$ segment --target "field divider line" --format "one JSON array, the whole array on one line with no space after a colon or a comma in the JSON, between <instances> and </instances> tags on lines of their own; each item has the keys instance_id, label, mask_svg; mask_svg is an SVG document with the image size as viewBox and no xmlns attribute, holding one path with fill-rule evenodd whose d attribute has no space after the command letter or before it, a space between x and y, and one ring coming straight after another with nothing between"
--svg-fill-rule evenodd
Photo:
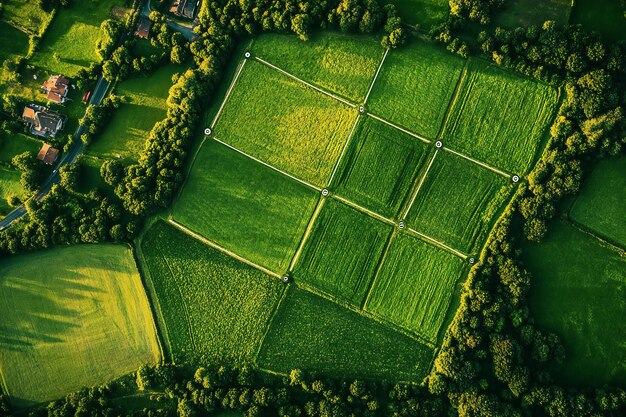
<instances>
[{"instance_id":1,"label":"field divider line","mask_svg":"<svg viewBox=\"0 0 626 417\"><path fill-rule=\"evenodd\" d=\"M271 165L238 149L235 147L227 143L222 141L215 136L213 136L213 140L245 156L250 159L267 167L302 184L316 191L320 192L322 189L310 183Z\"/></svg>"},{"instance_id":2,"label":"field divider line","mask_svg":"<svg viewBox=\"0 0 626 417\"><path fill-rule=\"evenodd\" d=\"M453 150L447 147L443 147L444 150L472 162L477 164L494 172L506 178L511 178L512 175L508 173L491 166L485 163Z\"/></svg>"},{"instance_id":3,"label":"field divider line","mask_svg":"<svg viewBox=\"0 0 626 417\"><path fill-rule=\"evenodd\" d=\"M421 177L408 205L404 209L400 217L403 220L405 220L416 199L419 192L422 187L438 153L439 149L436 149L424 173Z\"/></svg>"},{"instance_id":4,"label":"field divider line","mask_svg":"<svg viewBox=\"0 0 626 417\"><path fill-rule=\"evenodd\" d=\"M253 357L253 362L256 363L259 355L261 351L266 338L272 324L289 290L290 285L285 285L287 286L283 286L282 292L280 297L271 315L266 324L263 335L259 342L258 347Z\"/></svg>"},{"instance_id":5,"label":"field divider line","mask_svg":"<svg viewBox=\"0 0 626 417\"><path fill-rule=\"evenodd\" d=\"M369 216L383 222L393 226L397 226L396 222L357 204L340 196L332 193L330 197L343 203L347 205L356 210L368 215Z\"/></svg>"},{"instance_id":6,"label":"field divider line","mask_svg":"<svg viewBox=\"0 0 626 417\"><path fill-rule=\"evenodd\" d=\"M431 144L431 141L423 137L412 132L397 125L372 113L368 112L366 114L371 117L379 121L405 133L427 144Z\"/></svg>"},{"instance_id":7,"label":"field divider line","mask_svg":"<svg viewBox=\"0 0 626 417\"><path fill-rule=\"evenodd\" d=\"M240 76L246 63L247 59L244 58L239 65L234 77L218 110L210 126L211 129L214 129L215 125L216 125L228 99L233 91L234 87Z\"/></svg>"},{"instance_id":8,"label":"field divider line","mask_svg":"<svg viewBox=\"0 0 626 417\"><path fill-rule=\"evenodd\" d=\"M364 105L366 104L373 88L377 78L383 65L389 51L389 48L387 48L383 56L372 81L370 85L369 89L364 100Z\"/></svg>"},{"instance_id":9,"label":"field divider line","mask_svg":"<svg viewBox=\"0 0 626 417\"><path fill-rule=\"evenodd\" d=\"M199 241L232 257L267 274L274 277L278 278L282 278L280 274L278 274L243 257L231 251L212 241L189 229L181 224L170 218L168 219L168 223L192 237Z\"/></svg>"},{"instance_id":10,"label":"field divider line","mask_svg":"<svg viewBox=\"0 0 626 417\"><path fill-rule=\"evenodd\" d=\"M376 281L381 271L390 247L397 234L397 230L398 229L394 228L391 233L387 241L383 252L380 258L373 277L370 282L367 290L366 295L360 307L361 309L365 311L368 302L373 288Z\"/></svg>"},{"instance_id":11,"label":"field divider line","mask_svg":"<svg viewBox=\"0 0 626 417\"><path fill-rule=\"evenodd\" d=\"M288 273L292 272L310 235L312 231L315 222L325 202L325 198L321 195L317 204L300 241L297 249L291 261L289 266Z\"/></svg>"},{"instance_id":12,"label":"field divider line","mask_svg":"<svg viewBox=\"0 0 626 417\"><path fill-rule=\"evenodd\" d=\"M306 81L288 72L270 63L259 57L254 56L254 59L267 66L295 80L300 82L317 91L334 99L356 109L357 105L346 100L329 92Z\"/></svg>"},{"instance_id":13,"label":"field divider line","mask_svg":"<svg viewBox=\"0 0 626 417\"><path fill-rule=\"evenodd\" d=\"M348 137L336 162L330 177L327 183L326 189L330 187L338 169L347 150L359 121L361 116L362 115L358 114L350 132Z\"/></svg>"},{"instance_id":14,"label":"field divider line","mask_svg":"<svg viewBox=\"0 0 626 417\"><path fill-rule=\"evenodd\" d=\"M410 233L418 236L439 247L448 251L465 260L467 259L468 255L465 254L439 241L431 237L417 231L417 230L411 228L405 229Z\"/></svg>"},{"instance_id":15,"label":"field divider line","mask_svg":"<svg viewBox=\"0 0 626 417\"><path fill-rule=\"evenodd\" d=\"M437 135L438 139L442 137L446 131L447 126L453 110L454 109L459 98L462 86L464 83L468 73L469 59L466 59L461 72L457 81L454 92L447 106L446 111Z\"/></svg>"}]
</instances>

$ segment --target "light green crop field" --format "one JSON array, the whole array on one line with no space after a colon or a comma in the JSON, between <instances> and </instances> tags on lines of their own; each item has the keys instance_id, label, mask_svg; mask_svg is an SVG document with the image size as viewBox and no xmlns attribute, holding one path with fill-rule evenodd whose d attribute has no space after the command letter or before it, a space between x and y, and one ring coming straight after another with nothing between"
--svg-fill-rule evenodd
<instances>
[{"instance_id":1,"label":"light green crop field","mask_svg":"<svg viewBox=\"0 0 626 417\"><path fill-rule=\"evenodd\" d=\"M214 136L243 151L291 174L321 187L325 187L357 115L357 111L282 74L252 59L246 64L215 128Z\"/></svg>"},{"instance_id":2,"label":"light green crop field","mask_svg":"<svg viewBox=\"0 0 626 417\"><path fill-rule=\"evenodd\" d=\"M50 14L43 12L39 6L38 1L10 0L4 0L3 2L4 6L1 18L16 27L30 33L38 33L41 25L50 19Z\"/></svg>"},{"instance_id":3,"label":"light green crop field","mask_svg":"<svg viewBox=\"0 0 626 417\"><path fill-rule=\"evenodd\" d=\"M569 19L572 8L572 0L510 0L505 2L500 11L496 13L494 21L497 25L511 29L514 29L521 26L526 27L533 25L541 26L546 20L554 20L558 26L569 24Z\"/></svg>"},{"instance_id":4,"label":"light green crop field","mask_svg":"<svg viewBox=\"0 0 626 417\"><path fill-rule=\"evenodd\" d=\"M558 102L558 91L551 87L530 79L520 77L477 59L471 59L469 76L464 79L444 134L443 141L452 148L500 169L519 174L525 174L531 167L540 152Z\"/></svg>"},{"instance_id":5,"label":"light green crop field","mask_svg":"<svg viewBox=\"0 0 626 417\"><path fill-rule=\"evenodd\" d=\"M365 308L366 310L418 334L425 339L435 343L440 329L443 323L457 283L466 272L465 262L459 257L404 233L400 233L393 239L382 267L372 286Z\"/></svg>"},{"instance_id":6,"label":"light green crop field","mask_svg":"<svg viewBox=\"0 0 626 417\"><path fill-rule=\"evenodd\" d=\"M374 219L334 200L327 200L315 222L309 238L295 267L293 274L297 282L303 282L333 296L357 306L361 305L374 274L388 238L392 230L391 226Z\"/></svg>"},{"instance_id":7,"label":"light green crop field","mask_svg":"<svg viewBox=\"0 0 626 417\"><path fill-rule=\"evenodd\" d=\"M298 39L295 35L273 34L265 34L256 39L252 48L253 54L308 82L312 83L341 96L357 104L362 104L384 53L383 49L378 38L369 36L331 32L315 35L313 40L305 42Z\"/></svg>"},{"instance_id":8,"label":"light green crop field","mask_svg":"<svg viewBox=\"0 0 626 417\"><path fill-rule=\"evenodd\" d=\"M497 215L510 195L512 188L511 181L498 174L455 155L444 151L439 151L407 215L407 222L413 229L467 254L475 254L480 250Z\"/></svg>"},{"instance_id":9,"label":"light green crop field","mask_svg":"<svg viewBox=\"0 0 626 417\"><path fill-rule=\"evenodd\" d=\"M626 248L626 200L623 195L626 188L626 157L622 156L600 162L585 182L571 210L570 215L573 219Z\"/></svg>"},{"instance_id":10,"label":"light green crop field","mask_svg":"<svg viewBox=\"0 0 626 417\"><path fill-rule=\"evenodd\" d=\"M401 49L390 51L387 56L372 90L367 107L368 111L429 139L435 139L440 129L450 102L462 72L465 60L425 41L417 40Z\"/></svg>"},{"instance_id":11,"label":"light green crop field","mask_svg":"<svg viewBox=\"0 0 626 417\"><path fill-rule=\"evenodd\" d=\"M16 256L0 261L0 314L2 321L0 328L0 370L7 391L17 406L25 406L58 398L85 386L99 385L134 370L147 363L156 363L161 356L151 312L131 251L123 245L95 244L52 249L27 255Z\"/></svg>"},{"instance_id":12,"label":"light green crop field","mask_svg":"<svg viewBox=\"0 0 626 417\"><path fill-rule=\"evenodd\" d=\"M297 182L209 138L199 151L186 183L172 211L175 220L212 241L238 254L279 274L286 271L312 214L318 199L316 192Z\"/></svg>"},{"instance_id":13,"label":"light green crop field","mask_svg":"<svg viewBox=\"0 0 626 417\"><path fill-rule=\"evenodd\" d=\"M4 61L17 56L23 56L27 55L29 42L28 35L6 22L0 21L0 44L2 47L0 50L0 60Z\"/></svg>"},{"instance_id":14,"label":"light green crop field","mask_svg":"<svg viewBox=\"0 0 626 417\"><path fill-rule=\"evenodd\" d=\"M412 183L418 172L422 168L429 153L426 144L415 138L369 117L361 117L332 184L331 189L340 195L381 215L391 218L395 217L407 196Z\"/></svg>"},{"instance_id":15,"label":"light green crop field","mask_svg":"<svg viewBox=\"0 0 626 417\"><path fill-rule=\"evenodd\" d=\"M2 166L0 169L0 215L5 215L11 211L11 208L8 204L7 199L11 196L23 197L24 190L20 182L21 173L15 169L9 168Z\"/></svg>"},{"instance_id":16,"label":"light green crop field","mask_svg":"<svg viewBox=\"0 0 626 417\"><path fill-rule=\"evenodd\" d=\"M285 287L283 283L204 244L162 222L154 224L142 239L141 249L158 301L156 305L163 317L173 359L201 363L225 363L238 364L251 363L254 359L268 322Z\"/></svg>"},{"instance_id":17,"label":"light green crop field","mask_svg":"<svg viewBox=\"0 0 626 417\"><path fill-rule=\"evenodd\" d=\"M395 5L399 15L405 23L412 25L418 25L427 32L433 25L442 21L446 18L449 12L449 5L448 0L392 0L388 2Z\"/></svg>"},{"instance_id":18,"label":"light green crop field","mask_svg":"<svg viewBox=\"0 0 626 417\"><path fill-rule=\"evenodd\" d=\"M626 256L602 245L597 239L560 222L553 222L546 238L541 244L526 243L524 260L533 277L530 298L531 312L540 326L561 336L566 350L566 358L563 364L552 363L551 369L561 383L583 387L626 383L626 279Z\"/></svg>"},{"instance_id":19,"label":"light green crop field","mask_svg":"<svg viewBox=\"0 0 626 417\"><path fill-rule=\"evenodd\" d=\"M292 286L280 306L259 353L258 364L263 368L286 373L295 368L335 377L364 377L411 381L420 381L429 371L432 358L434 353L432 349L414 339L393 330L379 323L318 296Z\"/></svg>"}]
</instances>

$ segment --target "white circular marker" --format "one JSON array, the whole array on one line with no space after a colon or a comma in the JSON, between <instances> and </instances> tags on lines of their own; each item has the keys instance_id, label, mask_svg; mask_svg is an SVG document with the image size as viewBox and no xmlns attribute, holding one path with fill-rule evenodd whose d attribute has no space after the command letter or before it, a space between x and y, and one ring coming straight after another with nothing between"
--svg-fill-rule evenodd
<instances>
[{"instance_id":1,"label":"white circular marker","mask_svg":"<svg viewBox=\"0 0 626 417\"><path fill-rule=\"evenodd\" d=\"M204 134L207 136L209 136L212 132L213 131L209 128L207 128L204 130Z\"/></svg>"},{"instance_id":2,"label":"white circular marker","mask_svg":"<svg viewBox=\"0 0 626 417\"><path fill-rule=\"evenodd\" d=\"M404 229L405 227L405 223L402 221L400 221L398 225L399 230L400 229Z\"/></svg>"},{"instance_id":3,"label":"white circular marker","mask_svg":"<svg viewBox=\"0 0 626 417\"><path fill-rule=\"evenodd\" d=\"M285 275L285 277L284 275L282 279L283 281L284 282L288 282L289 280L289 276Z\"/></svg>"},{"instance_id":4,"label":"white circular marker","mask_svg":"<svg viewBox=\"0 0 626 417\"><path fill-rule=\"evenodd\" d=\"M512 181L515 183L519 182L520 178L518 175L515 175L512 177Z\"/></svg>"},{"instance_id":5,"label":"white circular marker","mask_svg":"<svg viewBox=\"0 0 626 417\"><path fill-rule=\"evenodd\" d=\"M328 197L329 191L327 189L323 189L321 192L322 195L326 197L327 195Z\"/></svg>"},{"instance_id":6,"label":"white circular marker","mask_svg":"<svg viewBox=\"0 0 626 417\"><path fill-rule=\"evenodd\" d=\"M444 144L440 141L436 141L435 144L435 145L437 148L441 148L443 145Z\"/></svg>"},{"instance_id":7,"label":"white circular marker","mask_svg":"<svg viewBox=\"0 0 626 417\"><path fill-rule=\"evenodd\" d=\"M251 57L251 53L249 52L245 52L244 56L246 57L244 58L249 58Z\"/></svg>"},{"instance_id":8,"label":"white circular marker","mask_svg":"<svg viewBox=\"0 0 626 417\"><path fill-rule=\"evenodd\" d=\"M359 112L362 113L363 113L365 109L364 110L364 106L360 106L359 108Z\"/></svg>"},{"instance_id":9,"label":"white circular marker","mask_svg":"<svg viewBox=\"0 0 626 417\"><path fill-rule=\"evenodd\" d=\"M471 257L470 259L469 257L469 262L470 264L474 264L475 262L475 258Z\"/></svg>"}]
</instances>

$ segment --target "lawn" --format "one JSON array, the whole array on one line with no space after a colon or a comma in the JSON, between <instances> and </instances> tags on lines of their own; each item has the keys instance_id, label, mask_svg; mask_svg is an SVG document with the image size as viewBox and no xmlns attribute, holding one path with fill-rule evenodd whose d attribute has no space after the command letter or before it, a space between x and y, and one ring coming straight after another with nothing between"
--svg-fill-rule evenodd
<instances>
[{"instance_id":1,"label":"lawn","mask_svg":"<svg viewBox=\"0 0 626 417\"><path fill-rule=\"evenodd\" d=\"M0 60L3 61L10 59L17 56L25 56L28 51L29 40L27 34L14 27L6 22L0 21L0 45L3 45L0 49Z\"/></svg>"},{"instance_id":2,"label":"lawn","mask_svg":"<svg viewBox=\"0 0 626 417\"><path fill-rule=\"evenodd\" d=\"M331 189L338 194L371 210L389 218L395 217L401 205L406 198L412 183L417 174L423 166L429 153L425 144L417 139L398 130L369 117L364 117L359 120L348 149L343 158L336 177L331 185Z\"/></svg>"},{"instance_id":3,"label":"lawn","mask_svg":"<svg viewBox=\"0 0 626 417\"><path fill-rule=\"evenodd\" d=\"M99 244L57 248L31 254L11 257L0 262L0 314L2 321L0 328L0 368L7 392L18 406L26 406L58 398L86 386L98 385L135 370L144 364L158 362L161 356L151 312L131 251L124 245Z\"/></svg>"},{"instance_id":4,"label":"lawn","mask_svg":"<svg viewBox=\"0 0 626 417\"><path fill-rule=\"evenodd\" d=\"M21 133L15 134L0 134L0 162L11 163L12 158L17 155L26 152L36 155L42 147L42 141L33 137Z\"/></svg>"},{"instance_id":5,"label":"lawn","mask_svg":"<svg viewBox=\"0 0 626 417\"><path fill-rule=\"evenodd\" d=\"M388 380L419 381L428 373L434 352L431 348L409 337L399 333L379 323L318 296L292 286L281 304L263 344L258 359L258 365L264 368L287 373L293 369L298 368L318 374L344 378L357 377L384 378Z\"/></svg>"},{"instance_id":6,"label":"lawn","mask_svg":"<svg viewBox=\"0 0 626 417\"><path fill-rule=\"evenodd\" d=\"M373 89L367 107L369 111L409 130L430 139L435 139L440 129L464 66L463 59L444 50L431 42L416 40L409 45L397 50L390 51L386 58Z\"/></svg>"},{"instance_id":7,"label":"lawn","mask_svg":"<svg viewBox=\"0 0 626 417\"><path fill-rule=\"evenodd\" d=\"M495 219L510 195L512 187L511 181L485 168L450 153L439 151L407 215L407 222L414 229L467 254L475 254L480 251Z\"/></svg>"},{"instance_id":8,"label":"lawn","mask_svg":"<svg viewBox=\"0 0 626 417\"><path fill-rule=\"evenodd\" d=\"M554 222L545 240L540 244L527 243L524 248L526 266L534 276L530 297L531 312L540 326L561 336L566 350L566 360L560 365L555 363L550 367L561 383L583 387L611 384L621 385L626 383L626 306L626 260L624 255L604 246L596 239L560 222Z\"/></svg>"},{"instance_id":9,"label":"lawn","mask_svg":"<svg viewBox=\"0 0 626 417\"><path fill-rule=\"evenodd\" d=\"M494 20L497 25L512 29L519 27L527 27L533 25L541 26L547 20L551 20L555 21L557 25L562 26L568 23L572 7L572 0L508 0L496 14Z\"/></svg>"},{"instance_id":10,"label":"lawn","mask_svg":"<svg viewBox=\"0 0 626 417\"><path fill-rule=\"evenodd\" d=\"M29 33L38 33L43 23L47 22L50 18L50 14L43 12L39 6L38 1L10 0L4 0L2 3L4 4L1 19L16 27L20 28Z\"/></svg>"},{"instance_id":11,"label":"lawn","mask_svg":"<svg viewBox=\"0 0 626 417\"><path fill-rule=\"evenodd\" d=\"M575 0L570 19L570 23L575 24L581 24L585 29L597 32L609 41L617 41L626 39L626 20L625 11L622 5L622 0Z\"/></svg>"},{"instance_id":12,"label":"lawn","mask_svg":"<svg viewBox=\"0 0 626 417\"><path fill-rule=\"evenodd\" d=\"M378 37L330 32L314 35L312 40L304 42L298 39L295 35L273 34L265 34L256 39L252 49L253 54L302 79L343 97L355 103L362 104L384 53Z\"/></svg>"},{"instance_id":13,"label":"lawn","mask_svg":"<svg viewBox=\"0 0 626 417\"><path fill-rule=\"evenodd\" d=\"M602 235L626 248L626 200L623 195L626 188L626 156L601 161L585 182L571 210L570 215L574 220L592 229Z\"/></svg>"},{"instance_id":14,"label":"lawn","mask_svg":"<svg viewBox=\"0 0 626 417\"><path fill-rule=\"evenodd\" d=\"M11 196L23 197L24 190L20 182L21 173L15 169L4 167L6 166L0 166L0 216L3 216L9 213L12 209L9 205L7 199Z\"/></svg>"},{"instance_id":15,"label":"lawn","mask_svg":"<svg viewBox=\"0 0 626 417\"><path fill-rule=\"evenodd\" d=\"M256 61L251 60L247 62L215 128L214 135L220 139L239 149L295 176L311 182L320 187L325 187L357 115L357 111L282 74Z\"/></svg>"},{"instance_id":16,"label":"lawn","mask_svg":"<svg viewBox=\"0 0 626 417\"><path fill-rule=\"evenodd\" d=\"M250 363L254 360L269 320L284 289L283 283L204 244L162 222L158 222L151 227L142 240L141 245L142 255L157 297L156 303L165 323L173 361L191 361L195 363L224 363L239 364Z\"/></svg>"},{"instance_id":17,"label":"lawn","mask_svg":"<svg viewBox=\"0 0 626 417\"><path fill-rule=\"evenodd\" d=\"M443 139L445 145L497 168L518 174L525 174L532 166L534 162L543 149L542 145L547 135L548 125L552 121L558 101L558 90L534 80L518 76L477 59L471 59L469 76L465 78L446 127Z\"/></svg>"},{"instance_id":18,"label":"lawn","mask_svg":"<svg viewBox=\"0 0 626 417\"><path fill-rule=\"evenodd\" d=\"M285 176L236 152L209 138L199 151L185 185L172 211L175 220L216 243L238 254L279 274L286 272L318 199L316 192Z\"/></svg>"},{"instance_id":19,"label":"lawn","mask_svg":"<svg viewBox=\"0 0 626 417\"><path fill-rule=\"evenodd\" d=\"M334 200L327 200L315 222L313 228L295 267L293 274L296 282L303 282L339 299L360 307L368 289L391 231L392 227L357 211Z\"/></svg>"},{"instance_id":20,"label":"lawn","mask_svg":"<svg viewBox=\"0 0 626 417\"><path fill-rule=\"evenodd\" d=\"M412 25L419 25L422 29L428 31L434 25L444 20L447 16L449 12L449 4L448 0L392 0L388 2L395 5L399 15L405 23Z\"/></svg>"},{"instance_id":21,"label":"lawn","mask_svg":"<svg viewBox=\"0 0 626 417\"><path fill-rule=\"evenodd\" d=\"M466 273L465 262L460 258L446 251L401 232L392 242L381 269L375 280L364 309L380 316L419 335L425 339L435 343L455 290L455 285Z\"/></svg>"}]
</instances>

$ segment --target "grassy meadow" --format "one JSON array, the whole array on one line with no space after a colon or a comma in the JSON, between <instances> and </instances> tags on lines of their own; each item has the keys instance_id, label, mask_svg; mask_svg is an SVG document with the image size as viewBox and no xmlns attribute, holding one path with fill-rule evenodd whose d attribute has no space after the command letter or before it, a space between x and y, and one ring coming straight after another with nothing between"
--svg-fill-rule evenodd
<instances>
[{"instance_id":1,"label":"grassy meadow","mask_svg":"<svg viewBox=\"0 0 626 417\"><path fill-rule=\"evenodd\" d=\"M45 13L39 6L38 1L10 0L3 0L3 10L1 19L22 30L28 33L39 33L41 26L49 20L51 16L49 13Z\"/></svg>"},{"instance_id":2,"label":"grassy meadow","mask_svg":"<svg viewBox=\"0 0 626 417\"><path fill-rule=\"evenodd\" d=\"M445 20L449 12L449 5L448 0L392 0L387 3L395 5L399 15L406 24L413 25L418 25L423 29L427 31L435 24Z\"/></svg>"},{"instance_id":3,"label":"grassy meadow","mask_svg":"<svg viewBox=\"0 0 626 417\"><path fill-rule=\"evenodd\" d=\"M522 26L527 27L533 25L541 26L547 20L553 20L560 26L568 24L570 15L572 8L572 0L508 0L495 15L494 20L496 25L512 29Z\"/></svg>"},{"instance_id":4,"label":"grassy meadow","mask_svg":"<svg viewBox=\"0 0 626 417\"><path fill-rule=\"evenodd\" d=\"M622 0L575 0L571 14L570 23L575 24L580 24L587 30L598 32L606 39L610 41L617 41L626 39L626 16Z\"/></svg>"},{"instance_id":5,"label":"grassy meadow","mask_svg":"<svg viewBox=\"0 0 626 417\"><path fill-rule=\"evenodd\" d=\"M29 39L27 34L11 25L0 20L0 45L3 45L0 49L0 61L4 62L6 60L19 56L24 56L27 54L29 45Z\"/></svg>"},{"instance_id":6,"label":"grassy meadow","mask_svg":"<svg viewBox=\"0 0 626 417\"><path fill-rule=\"evenodd\" d=\"M24 190L20 182L21 173L16 169L0 166L0 216L3 216L9 213L12 209L8 203L8 198L12 196L22 197L24 193Z\"/></svg>"}]
</instances>

